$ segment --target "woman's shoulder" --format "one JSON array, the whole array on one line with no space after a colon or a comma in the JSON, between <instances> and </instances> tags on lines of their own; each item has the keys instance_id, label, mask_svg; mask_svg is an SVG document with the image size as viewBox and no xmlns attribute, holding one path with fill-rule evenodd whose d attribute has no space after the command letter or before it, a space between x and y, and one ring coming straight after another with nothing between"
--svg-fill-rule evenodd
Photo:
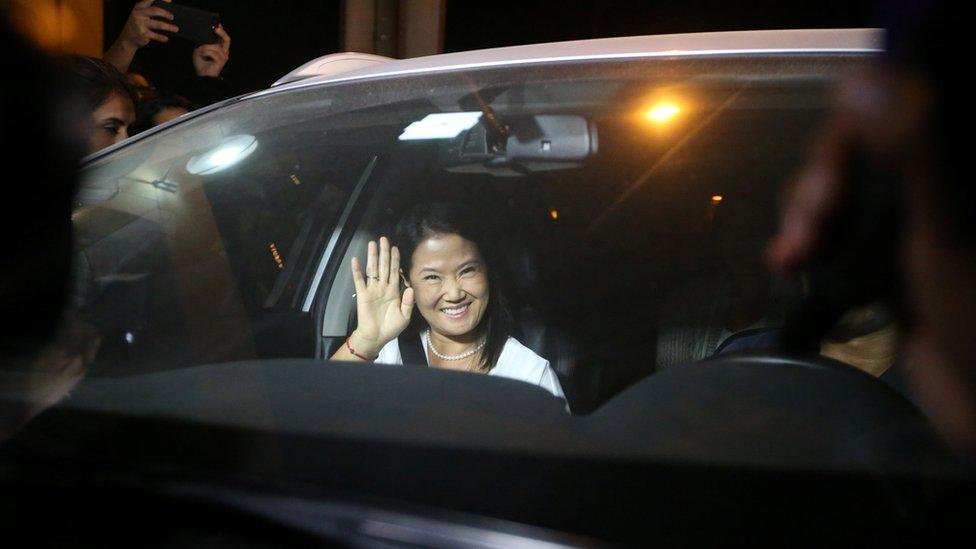
<instances>
[{"instance_id":1,"label":"woman's shoulder","mask_svg":"<svg viewBox=\"0 0 976 549\"><path fill-rule=\"evenodd\" d=\"M540 356L513 337L509 337L495 367L490 373L494 375L502 376L529 382L544 388L557 397L565 398L557 376L550 366L549 361Z\"/></svg>"},{"instance_id":2,"label":"woman's shoulder","mask_svg":"<svg viewBox=\"0 0 976 549\"><path fill-rule=\"evenodd\" d=\"M513 337L509 337L491 373L497 375L522 379L537 383L540 378L549 368L549 362L524 345Z\"/></svg>"},{"instance_id":3,"label":"woman's shoulder","mask_svg":"<svg viewBox=\"0 0 976 549\"><path fill-rule=\"evenodd\" d=\"M538 367L544 367L549 365L548 361L538 355L532 350L513 337L509 337L506 342L498 361L499 366L504 361L507 363L530 365Z\"/></svg>"}]
</instances>

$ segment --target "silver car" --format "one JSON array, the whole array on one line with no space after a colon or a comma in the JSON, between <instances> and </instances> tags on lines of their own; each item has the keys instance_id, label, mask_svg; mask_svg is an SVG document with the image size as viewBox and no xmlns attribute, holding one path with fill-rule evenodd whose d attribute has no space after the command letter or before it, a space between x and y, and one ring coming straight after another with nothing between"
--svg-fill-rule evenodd
<instances>
[{"instance_id":1,"label":"silver car","mask_svg":"<svg viewBox=\"0 0 976 549\"><path fill-rule=\"evenodd\" d=\"M354 543L514 545L520 543L645 543L676 538L727 541L729 535L782 525L801 539L886 524L885 534L932 533L919 525L944 504L935 496L919 504L917 475L950 470L924 419L885 368L874 371L827 344L806 358L786 355L770 344L810 292L803 277L772 277L763 266L763 247L776 226L779 193L801 163L827 110L831 84L881 51L881 32L872 30L809 30L637 37L513 47L401 60L341 54L310 62L269 88L197 111L87 158L73 218L77 241L74 310L100 334L103 343L87 377L60 407L64 423L49 422L42 435L140 472L154 471L169 494L232 507L284 528ZM431 368L327 361L356 326L355 289L349 263L419 203L459 203L476 210L499 249L496 270L511 313L513 336L551 365L565 394L565 403L528 382ZM99 426L85 429L70 423L80 417Z\"/></svg>"}]
</instances>

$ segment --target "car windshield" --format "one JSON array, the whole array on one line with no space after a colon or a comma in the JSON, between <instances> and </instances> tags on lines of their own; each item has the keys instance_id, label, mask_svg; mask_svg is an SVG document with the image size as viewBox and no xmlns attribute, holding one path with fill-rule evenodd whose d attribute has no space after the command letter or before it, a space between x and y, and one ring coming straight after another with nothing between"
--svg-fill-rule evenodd
<instances>
[{"instance_id":1,"label":"car windshield","mask_svg":"<svg viewBox=\"0 0 976 549\"><path fill-rule=\"evenodd\" d=\"M368 241L392 235L397 224L416 204L445 202L475 209L500 252L493 265L513 319L512 336L551 364L573 413L587 414L647 375L713 357L727 348L758 346L777 333L804 293L803 280L772 277L763 266L763 248L775 226L780 192L800 163L828 106L827 89L840 75L863 61L862 56L808 54L611 60L536 64L378 78L265 92L151 134L86 165L73 219L77 242L73 308L100 333L101 343L90 377L124 377L236 361L290 358L327 359L356 327L355 287L348 266L352 257L365 258Z\"/></svg>"}]
</instances>

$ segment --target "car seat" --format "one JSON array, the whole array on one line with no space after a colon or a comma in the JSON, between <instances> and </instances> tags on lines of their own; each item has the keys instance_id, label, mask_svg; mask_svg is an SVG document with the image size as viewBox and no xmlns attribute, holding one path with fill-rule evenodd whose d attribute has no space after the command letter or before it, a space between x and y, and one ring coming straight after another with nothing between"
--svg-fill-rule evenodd
<instances>
[{"instance_id":1,"label":"car seat","mask_svg":"<svg viewBox=\"0 0 976 549\"><path fill-rule=\"evenodd\" d=\"M513 314L513 336L540 356L548 360L559 379L571 410L577 413L585 413L594 409L598 403L600 384L600 368L594 364L582 365L578 362L577 339L569 337L564 328L559 326L546 314L539 303L540 273L533 253L529 249L525 238L514 238L507 240L502 252L506 270L505 276L508 296Z\"/></svg>"},{"instance_id":2,"label":"car seat","mask_svg":"<svg viewBox=\"0 0 976 549\"><path fill-rule=\"evenodd\" d=\"M781 327L787 312L798 299L800 288L799 280L770 277L763 263L763 251L769 235L774 229L775 218L765 209L742 197L716 209L710 231L702 236L705 240L694 258L695 266L691 273L679 273L680 277L664 300L659 312L656 363L658 369L701 360L713 356L727 338L747 330L765 330Z\"/></svg>"}]
</instances>

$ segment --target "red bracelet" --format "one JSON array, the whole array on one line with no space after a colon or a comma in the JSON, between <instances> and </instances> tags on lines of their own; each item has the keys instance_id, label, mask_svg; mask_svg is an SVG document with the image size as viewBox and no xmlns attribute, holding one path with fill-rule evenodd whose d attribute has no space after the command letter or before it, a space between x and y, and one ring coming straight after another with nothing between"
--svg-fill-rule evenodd
<instances>
[{"instance_id":1,"label":"red bracelet","mask_svg":"<svg viewBox=\"0 0 976 549\"><path fill-rule=\"evenodd\" d=\"M346 345L350 353L354 356L368 362L373 362L379 357L369 358L358 353L352 348L348 337L347 336Z\"/></svg>"}]
</instances>

